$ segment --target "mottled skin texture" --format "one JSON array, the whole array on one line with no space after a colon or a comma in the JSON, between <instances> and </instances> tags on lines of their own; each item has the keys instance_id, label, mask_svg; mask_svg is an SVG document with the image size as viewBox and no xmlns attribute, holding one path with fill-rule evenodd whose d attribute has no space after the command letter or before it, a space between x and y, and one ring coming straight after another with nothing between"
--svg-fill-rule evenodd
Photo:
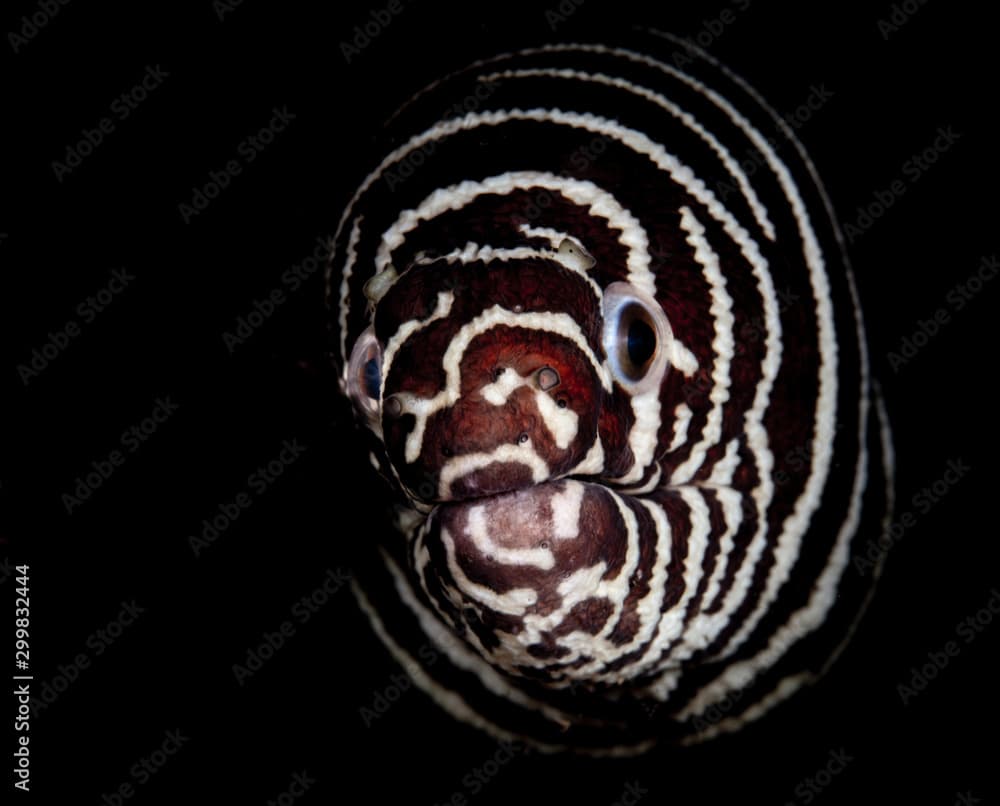
<instances>
[{"instance_id":1,"label":"mottled skin texture","mask_svg":"<svg viewBox=\"0 0 1000 806\"><path fill-rule=\"evenodd\" d=\"M454 536L457 553L464 571L472 581L504 593L517 588L532 587L537 593L537 600L530 610L533 615L547 615L560 605L563 598L558 589L574 569L585 568L600 562L608 564L608 574L618 573L624 555L624 534L619 515L603 495L600 486L588 485L585 494L582 516L588 524L588 533L604 535L604 539L577 540L560 540L552 536L550 496L562 488L559 483L536 486L492 498L483 505L498 545L507 548L538 548L552 550L556 561L551 569L497 564L477 551L468 533L468 518L474 505L452 505L441 508L436 517L439 529L443 527ZM566 635L577 629L592 635L603 625L610 611L606 602L600 605L593 599L586 599L571 610L569 615L553 632L553 636ZM527 652L535 657L556 659L565 652L549 642L527 646ZM464 615L474 630L478 620L478 613L467 611ZM518 631L518 625L512 620L506 627Z\"/></svg>"},{"instance_id":2,"label":"mottled skin texture","mask_svg":"<svg viewBox=\"0 0 1000 806\"><path fill-rule=\"evenodd\" d=\"M344 386L372 434L372 461L400 492L399 531L372 546L378 560L358 576L362 602L384 642L405 664L432 646L438 658L419 684L457 717L490 731L532 737L541 747L640 748L649 737L705 737L755 718L821 672L861 608L868 583L845 570L856 543L875 534L886 511L884 447L869 393L862 329L836 233L812 171L786 137L770 149L777 119L741 86L710 63L690 65L693 76L633 52L584 45L524 51L464 70L419 97L392 120L391 148L352 201L338 231L331 285ZM623 369L617 301L631 294L655 320L663 364L647 376ZM441 122L441 110L460 98L477 98L476 113ZM562 259L566 241L578 246L593 264ZM757 168L742 176L748 154Z\"/></svg>"},{"instance_id":3,"label":"mottled skin texture","mask_svg":"<svg viewBox=\"0 0 1000 806\"><path fill-rule=\"evenodd\" d=\"M614 415L613 396L604 390L594 367L566 337L545 331L498 325L472 341L462 357L460 399L429 418L419 457L414 463L404 460L404 443L414 424L413 415L383 413L382 426L387 451L406 487L428 501L474 498L518 489L569 473L584 457L600 427L602 441L614 446L623 428ZM384 400L402 392L430 399L444 387L445 379L440 360L426 361L427 356L443 356L461 324L494 304L526 314L551 310L551 289L557 288L561 304L571 311L595 351L600 351L600 305L591 287L576 273L548 262L521 260L469 267L438 262L415 266L403 274L377 307L376 332L391 334L405 321L430 317L442 287L454 295L450 318L432 323L405 341L385 379ZM577 435L561 449L548 430L535 400L534 385L516 388L501 406L484 400L480 389L497 382L505 372L529 378L548 366L558 374L559 384L543 392L561 409L574 412L579 419ZM454 483L450 494L438 495L441 468L449 459L472 453L491 451L503 445L517 446L526 436L550 470L546 478L533 478L524 464L496 463Z\"/></svg>"}]
</instances>

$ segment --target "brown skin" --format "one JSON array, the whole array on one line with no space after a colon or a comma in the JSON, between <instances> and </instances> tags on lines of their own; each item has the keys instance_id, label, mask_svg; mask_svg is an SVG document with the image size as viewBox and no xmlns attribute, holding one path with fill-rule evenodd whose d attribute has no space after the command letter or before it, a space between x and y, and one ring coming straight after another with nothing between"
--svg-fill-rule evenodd
<instances>
[{"instance_id":1,"label":"brown skin","mask_svg":"<svg viewBox=\"0 0 1000 806\"><path fill-rule=\"evenodd\" d=\"M501 446L524 444L529 438L535 453L547 463L552 479L569 473L586 455L598 434L598 426L608 397L592 364L573 341L555 333L527 328L497 325L472 341L461 359L461 397L453 406L440 410L428 419L420 456L412 465L404 460L405 441L415 424L412 414L393 415L392 407L384 407L382 426L387 452L406 486L424 500L438 499L440 471L449 460L466 454L491 452ZM403 322L433 314L442 287L454 293L451 314L414 333L396 354L385 380L384 400L402 392L430 399L446 385L441 359L461 327L497 303L511 310L565 312L579 322L595 354L601 359L599 300L584 279L570 270L539 261L514 261L487 267L459 266L459 274L446 264L420 265L404 273L379 304L376 320L377 332L392 334ZM519 489L536 483L525 464L497 462L452 485L452 499L479 497ZM579 417L577 436L565 449L559 449L538 408L535 394L548 394L560 408L571 410ZM517 388L502 405L494 405L482 397L481 390L506 372L532 378L532 387ZM559 382L543 391L541 369L553 369ZM551 294L544 294L538 285L543 275L554 287ZM554 379L548 372L545 385Z\"/></svg>"}]
</instances>

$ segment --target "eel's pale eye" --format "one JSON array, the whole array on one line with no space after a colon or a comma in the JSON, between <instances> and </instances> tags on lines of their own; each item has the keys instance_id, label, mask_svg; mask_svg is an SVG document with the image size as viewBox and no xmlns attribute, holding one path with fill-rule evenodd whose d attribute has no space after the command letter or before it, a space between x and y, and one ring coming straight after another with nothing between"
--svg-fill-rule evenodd
<instances>
[{"instance_id":1,"label":"eel's pale eye","mask_svg":"<svg viewBox=\"0 0 1000 806\"><path fill-rule=\"evenodd\" d=\"M359 337L352 351L345 378L348 394L361 413L371 420L377 420L379 409L382 361L382 350L374 334L373 328L369 327Z\"/></svg>"},{"instance_id":2,"label":"eel's pale eye","mask_svg":"<svg viewBox=\"0 0 1000 806\"><path fill-rule=\"evenodd\" d=\"M618 282L612 284L605 290L602 305L604 318L603 345L615 380L630 392L641 392L658 385L669 365L667 357L672 334L666 317L660 305L631 284Z\"/></svg>"}]
</instances>

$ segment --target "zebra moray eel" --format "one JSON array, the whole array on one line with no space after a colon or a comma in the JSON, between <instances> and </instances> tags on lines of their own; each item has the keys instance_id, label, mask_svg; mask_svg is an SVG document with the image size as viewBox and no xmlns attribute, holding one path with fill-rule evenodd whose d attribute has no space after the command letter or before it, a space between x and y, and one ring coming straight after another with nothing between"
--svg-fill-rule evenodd
<instances>
[{"instance_id":1,"label":"zebra moray eel","mask_svg":"<svg viewBox=\"0 0 1000 806\"><path fill-rule=\"evenodd\" d=\"M434 83L408 101L386 124L386 153L349 201L335 238L327 288L340 384L370 436L371 461L397 491L396 535L378 540L354 590L381 640L420 686L452 715L492 734L543 749L614 755L641 752L658 739L686 743L737 729L821 674L842 646L869 596L872 579L853 572L848 561L861 542L877 537L891 509L891 456L884 418L872 390L860 311L840 236L814 168L790 130L749 86L705 54L672 40L684 64L664 53L672 38L653 34L646 49L565 43L486 59Z\"/></svg>"}]
</instances>

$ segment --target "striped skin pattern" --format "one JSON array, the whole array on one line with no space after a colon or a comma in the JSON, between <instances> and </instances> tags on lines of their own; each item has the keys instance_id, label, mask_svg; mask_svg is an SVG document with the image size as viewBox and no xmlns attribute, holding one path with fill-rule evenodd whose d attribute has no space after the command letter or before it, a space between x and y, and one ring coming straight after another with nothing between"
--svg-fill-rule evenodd
<instances>
[{"instance_id":1,"label":"striped skin pattern","mask_svg":"<svg viewBox=\"0 0 1000 806\"><path fill-rule=\"evenodd\" d=\"M373 548L354 589L380 638L425 691L453 715L498 737L523 740L536 748L602 754L640 753L657 740L692 742L739 728L821 674L847 638L870 593L870 583L848 567L853 548L876 536L890 514L891 458L887 428L872 395L860 313L840 240L812 165L787 129L751 89L707 56L686 50L683 70L666 58L671 40L658 34L645 50L595 45L555 45L487 59L429 86L392 117L384 156L354 195L341 218L327 284L341 385L371 436L371 460L397 491L399 536Z\"/></svg>"}]
</instances>

